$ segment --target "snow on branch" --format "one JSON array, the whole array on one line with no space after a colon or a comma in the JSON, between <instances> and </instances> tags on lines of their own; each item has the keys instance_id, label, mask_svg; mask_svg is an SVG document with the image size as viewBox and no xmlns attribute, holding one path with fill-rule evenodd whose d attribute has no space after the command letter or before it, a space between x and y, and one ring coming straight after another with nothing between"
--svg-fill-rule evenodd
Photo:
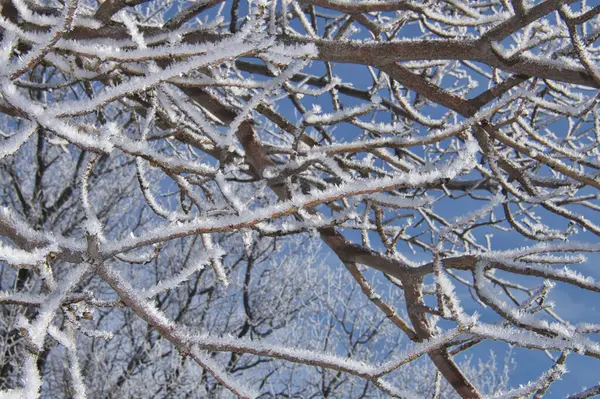
<instances>
[{"instance_id":1,"label":"snow on branch","mask_svg":"<svg viewBox=\"0 0 600 399\"><path fill-rule=\"evenodd\" d=\"M596 335L600 330L590 310L600 293L597 272L600 194L598 12L584 3L462 0L403 1L283 0L174 2L170 0L39 3L15 0L2 3L0 16L0 280L0 397L184 397L189 391L201 396L282 397L365 396L460 398L544 396L580 358L600 359ZM491 382L485 373L496 370L493 357L476 367L462 359L479 358L478 344L495 340L521 351L541 351L553 361L532 383L516 387L508 372ZM581 398L596 391L577 387Z\"/></svg>"}]
</instances>

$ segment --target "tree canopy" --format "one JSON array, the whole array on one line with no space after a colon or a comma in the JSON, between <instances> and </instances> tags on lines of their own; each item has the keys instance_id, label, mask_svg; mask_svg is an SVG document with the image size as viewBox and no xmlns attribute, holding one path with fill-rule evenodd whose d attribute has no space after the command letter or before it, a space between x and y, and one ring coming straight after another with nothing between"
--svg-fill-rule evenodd
<instances>
[{"instance_id":1,"label":"tree canopy","mask_svg":"<svg viewBox=\"0 0 600 399\"><path fill-rule=\"evenodd\" d=\"M566 373L571 357L600 358L600 318L593 312L562 305L555 293L575 291L583 304L597 302L599 273L587 259L600 251L600 161L599 66L600 7L586 1L560 0L197 0L1 0L0 65L0 397L418 397L502 398L541 397ZM549 366L526 385L514 385L492 356L478 367L468 361L481 345L492 341L546 355ZM600 393L600 386L571 388L576 399Z\"/></svg>"}]
</instances>

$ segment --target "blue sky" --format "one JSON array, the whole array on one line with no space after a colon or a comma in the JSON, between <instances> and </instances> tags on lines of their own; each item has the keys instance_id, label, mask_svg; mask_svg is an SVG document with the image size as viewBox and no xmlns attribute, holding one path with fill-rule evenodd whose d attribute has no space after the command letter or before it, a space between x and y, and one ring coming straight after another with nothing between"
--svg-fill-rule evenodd
<instances>
[{"instance_id":1,"label":"blue sky","mask_svg":"<svg viewBox=\"0 0 600 399\"><path fill-rule=\"evenodd\" d=\"M558 313L572 322L588 321L600 323L599 305L595 295L565 284L558 284L549 298L555 302ZM562 398L571 393L577 392L585 386L590 387L600 382L599 361L588 357L571 354L567 363L569 371L560 381L552 385L545 397L552 398ZM515 386L534 380L553 363L540 351L515 348L513 354L517 364L511 375L511 383ZM365 65L334 64L334 74L342 78L344 83L352 83L359 88L367 88L373 83ZM531 243L516 233L502 233L494 230L494 249L506 249L518 247ZM466 309L480 312L482 321L497 321L499 316L475 304L464 287L457 285ZM486 358L493 349L501 360L507 348L506 344L487 341L477 346L471 353L478 357ZM450 200L435 209L445 216L459 215L470 207L469 202L462 201L460 206ZM600 278L598 264L600 257L592 254L586 263L575 268L592 277ZM360 133L359 129L349 124L344 124L337 127L335 138L341 140L351 140ZM487 89L488 80L473 72L470 77L479 82L479 86L467 96L471 98ZM278 110L292 121L296 121L292 104L288 101L280 101ZM319 76L324 74L325 69L322 63L315 62L304 71ZM554 216L548 216L546 222L560 228L564 228L568 221ZM318 102L325 112L332 112L332 106L327 96L322 96ZM438 117L446 111L443 107L434 108L428 107L428 114L433 117ZM342 101L346 107L356 105L361 102L356 99L341 95ZM592 241L598 238L587 233L577 235L576 240ZM418 32L415 26L404 31L405 37L417 36ZM591 220L598 219L594 211L578 209ZM324 247L323 251L329 254L328 258L332 264L338 263L337 257ZM531 283L533 279L524 277L516 277L513 282ZM567 127L564 120L551 127L559 131ZM355 232L345 233L350 238L360 243L359 234ZM245 15L247 8L246 3L241 1L240 15ZM415 256L408 256L413 259L427 260L425 253ZM304 30L296 20L291 25L300 32ZM230 2L224 8L223 14L228 18ZM213 15L218 11L216 7L204 14ZM587 4L591 6L600 4L600 0L595 0ZM302 101L309 110L312 106L306 99ZM502 45L509 46L511 41L506 39ZM480 205L473 202L472 207ZM327 14L335 14L328 10ZM548 19L553 22L553 16ZM542 281L537 279L537 285Z\"/></svg>"},{"instance_id":2,"label":"blue sky","mask_svg":"<svg viewBox=\"0 0 600 399\"><path fill-rule=\"evenodd\" d=\"M572 322L580 322L584 321L600 323L600 315L597 294L586 292L579 288L560 283L553 291L549 299L555 302L557 312L566 319ZM544 397L561 398L600 383L599 360L571 353L567 362L568 373L563 376L561 380L553 384ZM519 348L514 348L515 369L511 373L511 385L517 386L536 379L553 364L544 352ZM365 66L345 64L335 64L334 69L336 75L342 78L344 83L352 82L357 88L368 88L373 81ZM503 234L495 230L494 249L506 249L520 247L532 242L514 232ZM499 319L498 315L475 304L465 288L457 286L461 293L460 297L467 310L471 309L479 312L483 321L495 321ZM487 341L469 352L476 357L486 358L493 349L501 360L508 348L507 344ZM587 262L574 268L594 278L600 278L600 272L598 268L599 256L590 254ZM443 215L460 214L470 207L468 203L457 206L449 200L436 209ZM358 133L358 129L347 124L338 127L336 138L350 140ZM480 86L469 94L468 99L487 89L487 82L478 74L472 73L472 77L479 82ZM554 216L545 217L545 222L563 229L567 224L567 220ZM576 235L575 240L593 242L598 238L588 233ZM322 64L316 63L307 70L319 76L325 71ZM539 285L542 280L523 277L516 277L511 281L532 283L534 279ZM594 211L577 209L591 220L598 220ZM332 112L331 102L325 101L320 104L325 112ZM440 107L436 110L428 109L434 118L446 111ZM357 105L357 100L343 97L345 106ZM566 120L552 126L557 132L566 127ZM359 233L345 233L350 238L360 243ZM330 254L329 259L333 262L337 262L336 255ZM287 110L283 107L279 110L285 114ZM300 31L299 26L293 25ZM473 207L479 206L472 203ZM329 252L328 248L323 250Z\"/></svg>"}]
</instances>

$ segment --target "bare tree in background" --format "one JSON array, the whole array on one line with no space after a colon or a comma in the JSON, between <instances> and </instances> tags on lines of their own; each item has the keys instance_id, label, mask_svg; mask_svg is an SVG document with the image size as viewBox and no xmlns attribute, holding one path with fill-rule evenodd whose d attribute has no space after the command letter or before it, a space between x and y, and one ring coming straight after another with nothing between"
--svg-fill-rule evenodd
<instances>
[{"instance_id":1,"label":"bare tree in background","mask_svg":"<svg viewBox=\"0 0 600 399\"><path fill-rule=\"evenodd\" d=\"M4 397L170 397L236 396L322 397L541 397L565 372L570 353L600 359L599 324L571 319L568 311L551 305L552 292L571 285L595 300L600 284L571 266L585 261L585 253L600 252L598 216L600 117L598 113L600 8L575 1L353 1L339 0L225 1L107 0L103 2L2 0L0 62L1 161L0 260L1 349L0 394ZM505 377L489 380L494 360L479 368L456 359L489 340L546 353L553 365L528 385L509 388ZM316 236L336 254L324 265ZM600 392L600 385L574 395L587 398ZM411 379L411 371L431 369L423 379ZM335 268L335 255L346 269Z\"/></svg>"}]
</instances>

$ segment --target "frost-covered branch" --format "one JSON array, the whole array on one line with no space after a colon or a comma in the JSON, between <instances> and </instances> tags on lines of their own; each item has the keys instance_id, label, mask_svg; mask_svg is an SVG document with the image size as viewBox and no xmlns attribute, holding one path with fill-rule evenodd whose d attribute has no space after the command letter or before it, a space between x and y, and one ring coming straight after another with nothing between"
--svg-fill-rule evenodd
<instances>
[{"instance_id":1,"label":"frost-covered branch","mask_svg":"<svg viewBox=\"0 0 600 399\"><path fill-rule=\"evenodd\" d=\"M600 292L594 267L598 255L600 166L598 9L583 1L377 1L318 0L282 1L206 0L191 2L125 0L48 2L6 1L0 9L0 393L16 397L185 397L190 391L202 396L283 397L375 396L408 397L540 397L570 376L564 371L581 356L600 359L595 337L600 328L589 311L572 312L570 307L589 308ZM517 351L539 351L553 361L533 383L516 388L509 377L490 383L462 358L479 358L485 341L501 342ZM581 388L574 397L587 397L598 390Z\"/></svg>"}]
</instances>

